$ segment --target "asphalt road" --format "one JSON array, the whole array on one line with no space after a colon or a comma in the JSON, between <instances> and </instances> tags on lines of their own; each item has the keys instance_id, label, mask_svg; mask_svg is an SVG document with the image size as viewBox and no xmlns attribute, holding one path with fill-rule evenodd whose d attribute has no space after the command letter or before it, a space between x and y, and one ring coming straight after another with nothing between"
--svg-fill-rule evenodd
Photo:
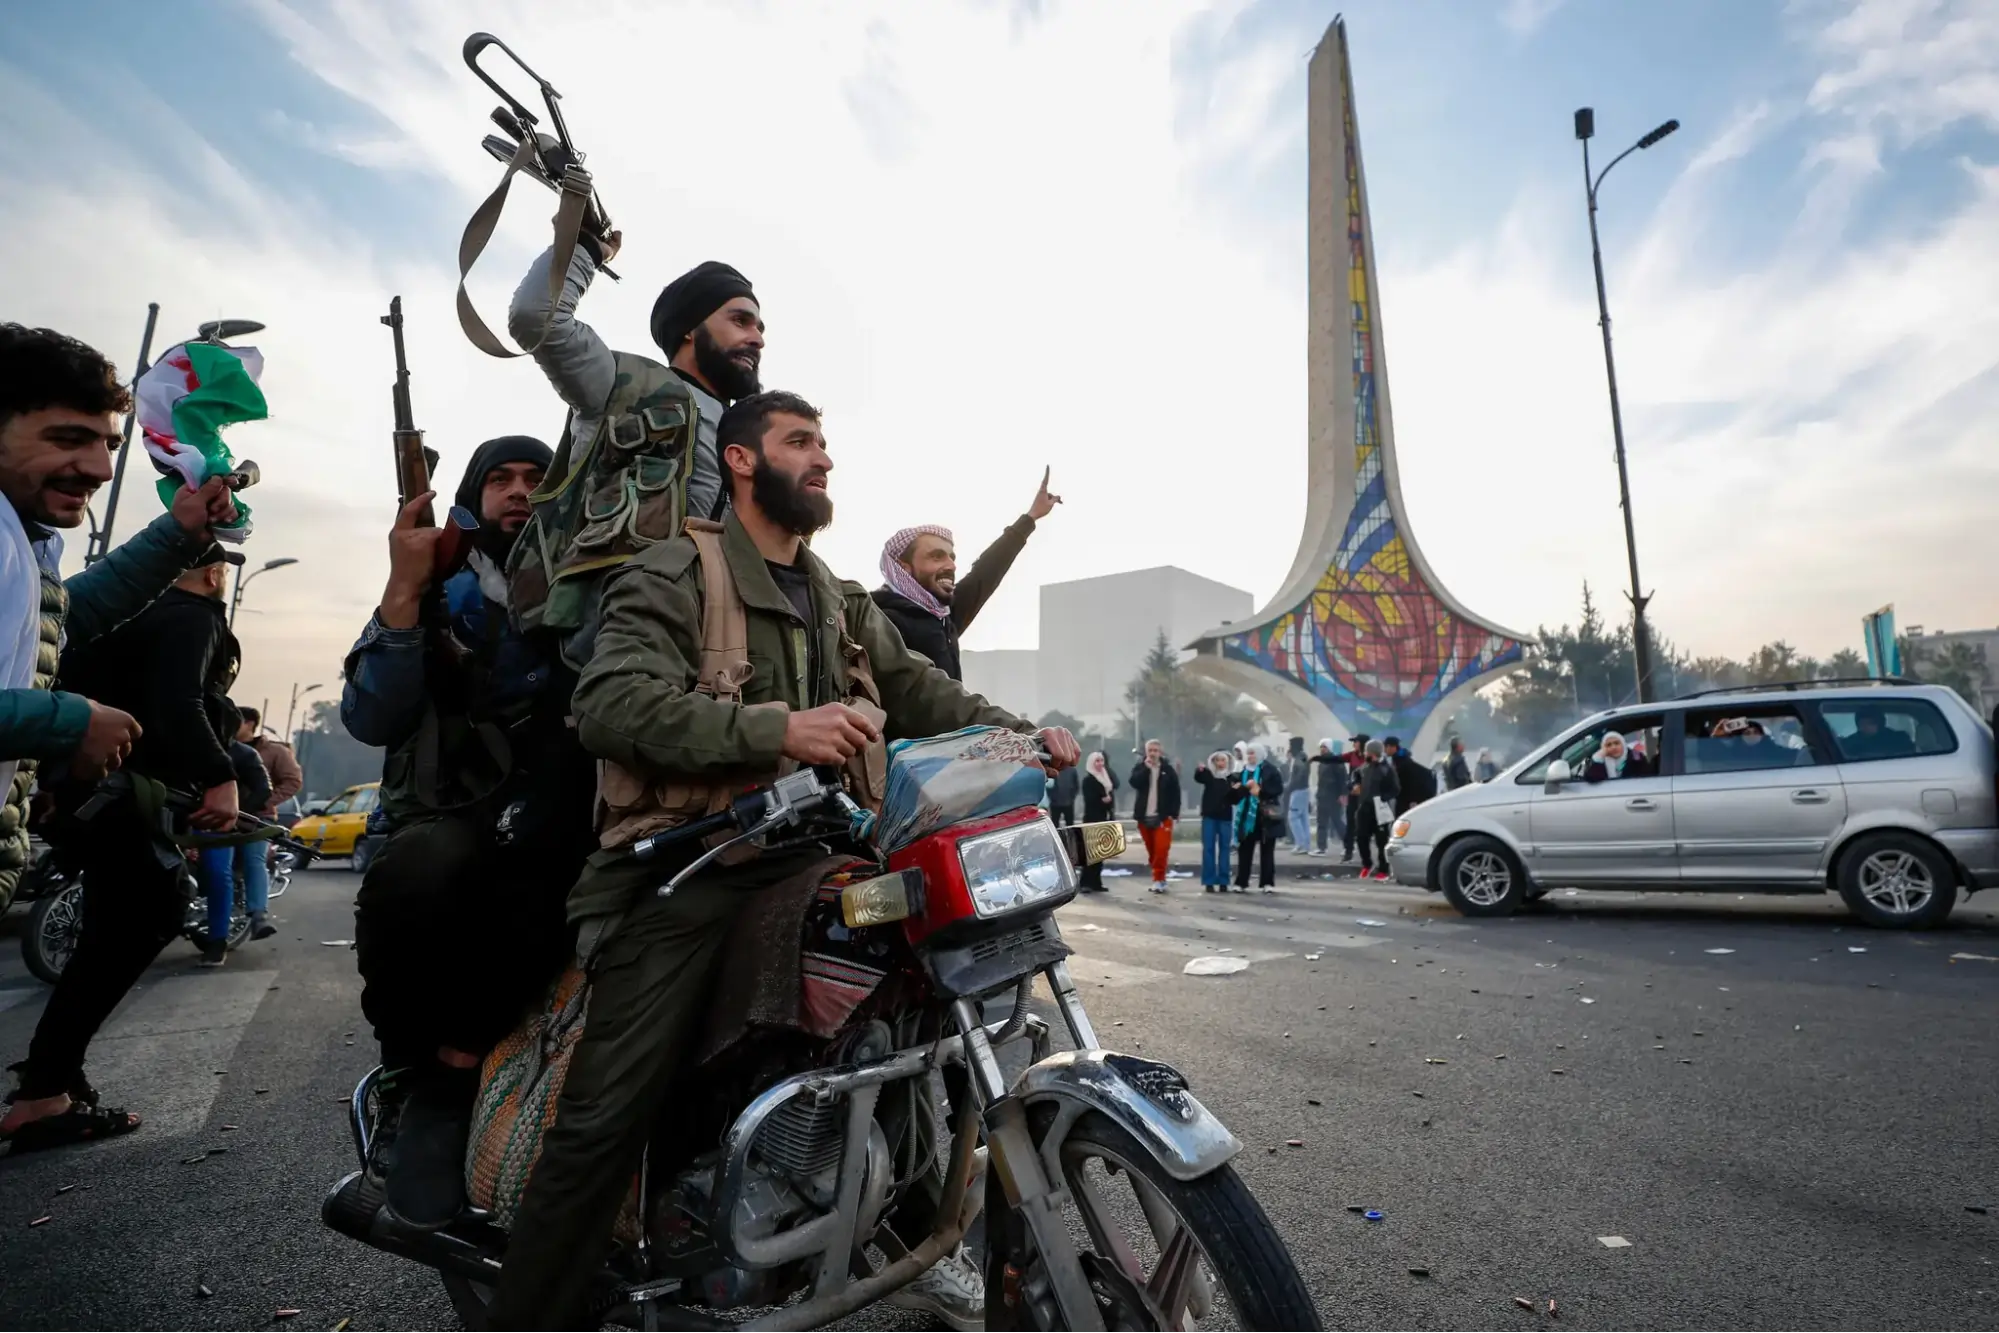
<instances>
[{"instance_id":1,"label":"asphalt road","mask_svg":"<svg viewBox=\"0 0 1999 1333\"><path fill-rule=\"evenodd\" d=\"M1061 914L1092 1013L1107 1043L1175 1062L1246 1144L1237 1165L1287 1239L1330 1327L1453 1328L1542 1323L1551 1297L1563 1323L1579 1327L1990 1328L1999 1320L1999 1101L1990 1090L1999 1059L1999 894L1922 936L1872 933L1823 900L1563 895L1514 920L1467 922L1415 890L1323 880L1324 862L1287 869L1278 896L1148 895L1132 876ZM0 1164L0 1327L450 1327L451 1314L433 1274L335 1237L316 1220L321 1193L353 1163L340 1103L373 1057L356 992L350 938L353 877L337 866L306 873L275 907L284 929L213 974L196 971L191 945L174 944L98 1040L90 1071L107 1096L149 1116L134 1137ZM19 1059L45 994L0 939L0 1055ZM1249 960L1235 976L1187 977L1185 963L1205 955ZM917 1328L901 1313L871 1311L857 1324Z\"/></svg>"}]
</instances>

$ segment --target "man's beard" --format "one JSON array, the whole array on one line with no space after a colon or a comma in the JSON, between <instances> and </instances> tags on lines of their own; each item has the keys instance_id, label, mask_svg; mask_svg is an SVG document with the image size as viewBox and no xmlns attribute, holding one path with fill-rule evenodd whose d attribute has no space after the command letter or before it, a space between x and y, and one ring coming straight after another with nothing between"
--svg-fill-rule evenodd
<instances>
[{"instance_id":1,"label":"man's beard","mask_svg":"<svg viewBox=\"0 0 1999 1333\"><path fill-rule=\"evenodd\" d=\"M696 368L700 375L714 387L719 397L728 402L734 402L758 393L761 386L756 370L746 368L729 357L704 327L697 327L693 334Z\"/></svg>"},{"instance_id":2,"label":"man's beard","mask_svg":"<svg viewBox=\"0 0 1999 1333\"><path fill-rule=\"evenodd\" d=\"M919 585L925 588L940 605L950 606L955 588L955 581L949 586L940 586L936 583L919 580Z\"/></svg>"},{"instance_id":3,"label":"man's beard","mask_svg":"<svg viewBox=\"0 0 1999 1333\"><path fill-rule=\"evenodd\" d=\"M500 520L482 522L475 536L475 546L497 565L503 568L519 534L515 532L506 532Z\"/></svg>"},{"instance_id":4,"label":"man's beard","mask_svg":"<svg viewBox=\"0 0 1999 1333\"><path fill-rule=\"evenodd\" d=\"M806 490L802 479L794 479L779 471L765 458L760 456L752 476L752 500L763 514L786 531L801 537L809 536L829 525L833 517L833 503L826 493Z\"/></svg>"}]
</instances>

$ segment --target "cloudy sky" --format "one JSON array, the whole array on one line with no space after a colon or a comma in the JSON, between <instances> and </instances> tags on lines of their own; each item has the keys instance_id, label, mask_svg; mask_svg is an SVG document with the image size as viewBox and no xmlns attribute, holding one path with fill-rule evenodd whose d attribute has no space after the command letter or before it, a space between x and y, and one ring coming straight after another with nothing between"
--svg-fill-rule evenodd
<instances>
[{"instance_id":1,"label":"cloudy sky","mask_svg":"<svg viewBox=\"0 0 1999 1333\"><path fill-rule=\"evenodd\" d=\"M646 314L661 283L702 258L727 259L755 280L771 330L764 377L825 407L840 518L819 546L839 571L869 581L886 532L915 521L950 524L970 553L1025 507L1045 462L1068 503L1036 536L967 646L1033 647L1037 584L1172 562L1268 597L1289 566L1304 505L1304 74L1333 6L1293 0L802 0L584 3L69 0L12 7L0 51L12 119L0 156L0 316L64 328L130 364L149 299L170 342L218 315L263 319L271 418L233 441L264 467L252 561L293 555L246 598L244 698L283 700L293 683L335 685L338 659L378 596L391 506L386 298L405 295L418 415L452 480L473 444L495 433L558 434L562 414L531 362L488 359L464 342L451 311L458 230L500 169L478 149L493 101L457 55L475 27L498 32L555 83L626 243L622 285L600 280L583 313L618 345L647 351ZM1858 616L1886 602L1930 628L1999 624L1999 450L1999 7L1981 0L1693 0L1650 6L1534 0L1353 0L1346 8L1369 179L1404 493L1430 563L1468 606L1517 629L1571 618L1585 578L1613 603L1623 559L1572 109L1594 104L1600 146L1613 151L1670 115L1685 128L1610 177L1602 213L1642 557L1661 630L1694 652L1739 654L1780 635L1816 654L1858 643ZM524 185L473 286L491 318L545 237L550 197ZM140 486L119 518L122 532L159 508Z\"/></svg>"}]
</instances>

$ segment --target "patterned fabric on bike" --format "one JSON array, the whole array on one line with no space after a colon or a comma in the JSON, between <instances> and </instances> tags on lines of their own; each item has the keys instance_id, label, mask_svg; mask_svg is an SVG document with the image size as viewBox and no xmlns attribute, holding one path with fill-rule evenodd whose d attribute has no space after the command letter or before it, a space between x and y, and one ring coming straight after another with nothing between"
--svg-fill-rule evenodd
<instances>
[{"instance_id":1,"label":"patterned fabric on bike","mask_svg":"<svg viewBox=\"0 0 1999 1333\"><path fill-rule=\"evenodd\" d=\"M787 1028L825 1039L839 1033L854 1009L876 992L887 974L887 944L846 929L840 918L839 893L846 883L875 874L874 866L845 855L817 860L799 873L754 894L732 929L698 1060L706 1063L757 1028Z\"/></svg>"},{"instance_id":2,"label":"patterned fabric on bike","mask_svg":"<svg viewBox=\"0 0 1999 1333\"><path fill-rule=\"evenodd\" d=\"M583 971L572 966L552 986L545 1007L500 1042L484 1061L467 1150L468 1195L473 1206L492 1212L502 1226L512 1227L548 1127L552 1124L570 1058L582 1034L586 1018L587 988ZM638 1182L636 1176L617 1218L614 1235L630 1244L638 1239Z\"/></svg>"},{"instance_id":3,"label":"patterned fabric on bike","mask_svg":"<svg viewBox=\"0 0 1999 1333\"><path fill-rule=\"evenodd\" d=\"M972 727L940 736L896 742L889 747L886 789L880 812L865 832L884 853L896 851L944 826L1037 805L1045 792L1046 778L1036 737L993 727Z\"/></svg>"}]
</instances>

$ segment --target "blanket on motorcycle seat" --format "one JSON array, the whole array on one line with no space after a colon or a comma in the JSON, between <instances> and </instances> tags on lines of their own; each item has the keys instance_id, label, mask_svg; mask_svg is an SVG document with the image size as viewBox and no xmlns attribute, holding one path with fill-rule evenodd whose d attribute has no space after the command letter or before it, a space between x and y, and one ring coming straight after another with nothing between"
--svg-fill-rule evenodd
<instances>
[{"instance_id":1,"label":"blanket on motorcycle seat","mask_svg":"<svg viewBox=\"0 0 1999 1333\"><path fill-rule=\"evenodd\" d=\"M878 988L887 972L886 950L860 932L849 932L840 921L839 892L850 881L874 874L873 866L840 854L819 859L789 878L754 892L733 926L697 1062L708 1063L757 1028L793 1029L826 1039L838 1033L852 1012Z\"/></svg>"},{"instance_id":2,"label":"blanket on motorcycle seat","mask_svg":"<svg viewBox=\"0 0 1999 1333\"><path fill-rule=\"evenodd\" d=\"M798 873L753 894L732 929L697 1063L706 1063L758 1028L792 1029L827 1039L838 1033L856 1008L873 994L887 975L890 944L877 933L847 930L840 917L839 893L848 882L874 874L872 865L841 855L818 858ZM553 985L543 1007L494 1048L484 1062L467 1151L468 1194L473 1205L493 1213L502 1226L511 1228L556 1109L569 1062L586 1026L588 987L584 971L572 967ZM619 1213L614 1235L626 1244L637 1241L639 1210L637 1178Z\"/></svg>"}]
</instances>

